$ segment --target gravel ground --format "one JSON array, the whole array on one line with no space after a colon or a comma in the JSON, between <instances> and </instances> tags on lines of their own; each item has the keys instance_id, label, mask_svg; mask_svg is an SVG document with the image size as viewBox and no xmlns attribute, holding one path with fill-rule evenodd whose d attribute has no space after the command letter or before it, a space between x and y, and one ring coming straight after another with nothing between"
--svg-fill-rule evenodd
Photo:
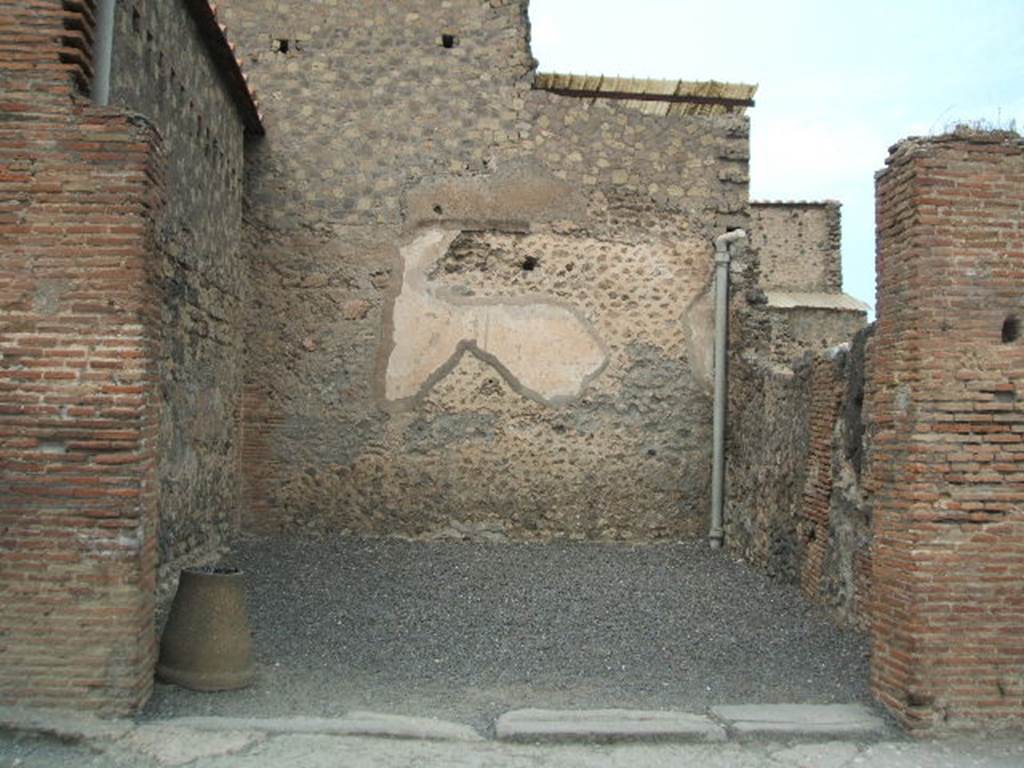
<instances>
[{"instance_id":1,"label":"gravel ground","mask_svg":"<svg viewBox=\"0 0 1024 768\"><path fill-rule=\"evenodd\" d=\"M488 732L495 716L517 707L583 708L626 707L698 711L715 704L789 702L822 703L868 701L867 640L862 634L836 629L822 610L804 601L795 587L771 582L748 566L709 549L704 541L642 546L566 543L525 544L342 538L323 540L275 537L239 539L226 561L247 573L259 671L257 683L245 691L202 695L159 683L144 718L192 715L271 716L302 715L334 716L355 709L456 719Z\"/></svg>"}]
</instances>

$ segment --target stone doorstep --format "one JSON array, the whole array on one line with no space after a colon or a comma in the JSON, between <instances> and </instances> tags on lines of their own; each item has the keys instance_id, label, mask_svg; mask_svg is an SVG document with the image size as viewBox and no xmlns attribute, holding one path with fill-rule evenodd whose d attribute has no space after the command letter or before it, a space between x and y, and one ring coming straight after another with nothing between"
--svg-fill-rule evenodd
<instances>
[{"instance_id":1,"label":"stone doorstep","mask_svg":"<svg viewBox=\"0 0 1024 768\"><path fill-rule=\"evenodd\" d=\"M800 704L718 706L711 709L713 717L725 724L729 731L739 738L763 736L800 738L809 737L851 738L881 736L888 731L885 721L864 705L853 704L806 705Z\"/></svg>"},{"instance_id":2,"label":"stone doorstep","mask_svg":"<svg viewBox=\"0 0 1024 768\"><path fill-rule=\"evenodd\" d=\"M593 742L656 741L692 742L723 741L726 737L726 730L706 716L679 712L618 709L578 710L521 709L508 712L499 717L496 724L496 737L503 741L528 742Z\"/></svg>"},{"instance_id":3,"label":"stone doorstep","mask_svg":"<svg viewBox=\"0 0 1024 768\"><path fill-rule=\"evenodd\" d=\"M416 739L442 741L484 741L483 737L472 727L459 723L430 718L395 715L361 711L352 711L341 717L333 718L299 717L277 718L195 717L184 717L158 721L162 725L205 732L228 731L250 731L276 735L290 734L352 736L378 736L392 738Z\"/></svg>"}]
</instances>

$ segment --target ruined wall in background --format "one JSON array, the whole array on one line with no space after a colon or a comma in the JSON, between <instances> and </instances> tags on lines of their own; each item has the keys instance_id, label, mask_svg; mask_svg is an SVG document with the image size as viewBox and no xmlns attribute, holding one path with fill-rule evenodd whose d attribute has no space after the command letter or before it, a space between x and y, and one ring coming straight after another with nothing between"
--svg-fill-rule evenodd
<instances>
[{"instance_id":1,"label":"ruined wall in background","mask_svg":"<svg viewBox=\"0 0 1024 768\"><path fill-rule=\"evenodd\" d=\"M815 307L813 297L801 304L788 301L786 296L768 292L768 318L770 359L778 365L789 366L809 351L817 352L847 343L866 323L866 310L864 305L848 296L822 297Z\"/></svg>"},{"instance_id":2,"label":"ruined wall in background","mask_svg":"<svg viewBox=\"0 0 1024 768\"><path fill-rule=\"evenodd\" d=\"M248 0L227 3L226 17L264 99L269 138L250 163L252 209L248 236L252 286L245 448L247 525L264 530L303 528L426 535L652 537L694 533L705 514L709 475L710 397L707 383L710 328L711 237L729 224L746 225L747 120L742 117L655 117L609 102L573 99L533 90L525 2L402 2L353 7Z\"/></svg>"},{"instance_id":3,"label":"ruined wall in background","mask_svg":"<svg viewBox=\"0 0 1024 768\"><path fill-rule=\"evenodd\" d=\"M243 376L242 341L246 275L240 254L243 153L243 127L241 117L196 23L181 1L136 0L116 3L111 102L146 116L162 135L166 158L165 205L157 223L158 284L161 328L159 362L161 410L157 451L160 492L159 555L170 575L177 560L209 555L237 520L239 505L240 402Z\"/></svg>"},{"instance_id":4,"label":"ruined wall in background","mask_svg":"<svg viewBox=\"0 0 1024 768\"><path fill-rule=\"evenodd\" d=\"M820 202L757 202L751 204L751 246L758 250L761 264L761 287L767 290L780 289L789 291L838 293L842 288L840 248L841 244L840 205L837 201Z\"/></svg>"},{"instance_id":5,"label":"ruined wall in background","mask_svg":"<svg viewBox=\"0 0 1024 768\"><path fill-rule=\"evenodd\" d=\"M828 605L840 622L863 626L866 621L865 600L868 593L868 519L860 483L862 441L861 412L866 305L841 293L839 203L752 203L751 247L757 249L760 272L756 289L747 293L740 331L748 340L729 372L729 425L727 443L726 541L731 548L773 576L799 583L810 598Z\"/></svg>"}]
</instances>

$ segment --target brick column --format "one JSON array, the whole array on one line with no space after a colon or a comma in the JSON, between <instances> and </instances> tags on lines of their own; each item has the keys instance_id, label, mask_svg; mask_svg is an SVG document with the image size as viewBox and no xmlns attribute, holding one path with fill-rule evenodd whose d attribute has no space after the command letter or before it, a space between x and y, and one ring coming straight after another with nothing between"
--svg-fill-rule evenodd
<instances>
[{"instance_id":1,"label":"brick column","mask_svg":"<svg viewBox=\"0 0 1024 768\"><path fill-rule=\"evenodd\" d=\"M151 690L155 645L153 608L157 495L154 452L157 423L156 337L159 312L149 271L153 263L152 221L160 204L160 142L152 129L113 110L95 110L77 91L87 84L88 62L81 52L90 38L91 2L0 0L0 21L11 34L0 65L0 251L0 704L90 708L126 714L142 705Z\"/></svg>"},{"instance_id":2,"label":"brick column","mask_svg":"<svg viewBox=\"0 0 1024 768\"><path fill-rule=\"evenodd\" d=\"M872 435L865 486L874 496L872 630L873 636L872 687L879 699L910 729L1018 727L1024 722L1024 340L1020 335L1024 314L1024 146L1016 134L962 132L937 138L908 140L896 145L877 181L877 331L867 375L867 395Z\"/></svg>"}]
</instances>

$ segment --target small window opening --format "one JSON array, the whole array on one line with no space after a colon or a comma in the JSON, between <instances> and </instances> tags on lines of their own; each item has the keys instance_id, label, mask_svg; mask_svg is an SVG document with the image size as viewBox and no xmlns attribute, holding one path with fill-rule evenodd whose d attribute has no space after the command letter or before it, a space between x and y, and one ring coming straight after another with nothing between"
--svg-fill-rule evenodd
<instances>
[{"instance_id":1,"label":"small window opening","mask_svg":"<svg viewBox=\"0 0 1024 768\"><path fill-rule=\"evenodd\" d=\"M278 39L276 42L276 51L280 53L287 54L290 49L290 39Z\"/></svg>"},{"instance_id":2,"label":"small window opening","mask_svg":"<svg viewBox=\"0 0 1024 768\"><path fill-rule=\"evenodd\" d=\"M458 38L456 35L449 33L445 33L441 35L441 46L447 49L452 49L458 45Z\"/></svg>"},{"instance_id":3,"label":"small window opening","mask_svg":"<svg viewBox=\"0 0 1024 768\"><path fill-rule=\"evenodd\" d=\"M1020 319L1015 315L1008 315L1004 321L1001 333L1001 339L1003 343L1010 343L1018 340L1020 333Z\"/></svg>"},{"instance_id":4,"label":"small window opening","mask_svg":"<svg viewBox=\"0 0 1024 768\"><path fill-rule=\"evenodd\" d=\"M522 262L521 267L522 271L532 271L539 266L539 258L532 256L526 256Z\"/></svg>"}]
</instances>

